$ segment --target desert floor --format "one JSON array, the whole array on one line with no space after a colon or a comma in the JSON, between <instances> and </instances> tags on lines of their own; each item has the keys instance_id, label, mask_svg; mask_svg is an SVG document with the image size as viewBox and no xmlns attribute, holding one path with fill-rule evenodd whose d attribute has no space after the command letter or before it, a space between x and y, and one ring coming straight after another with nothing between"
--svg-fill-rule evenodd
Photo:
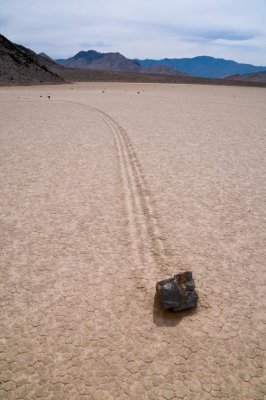
<instances>
[{"instance_id":1,"label":"desert floor","mask_svg":"<svg viewBox=\"0 0 266 400\"><path fill-rule=\"evenodd\" d=\"M265 392L263 384L263 367L265 359L265 302L265 180L266 89L252 88L147 84L82 83L73 85L0 88L1 192L1 292L0 343L1 399L46 400L107 399L262 400ZM195 279L200 302L196 310L178 313L161 312L154 297L156 281L190 269Z\"/></svg>"}]
</instances>

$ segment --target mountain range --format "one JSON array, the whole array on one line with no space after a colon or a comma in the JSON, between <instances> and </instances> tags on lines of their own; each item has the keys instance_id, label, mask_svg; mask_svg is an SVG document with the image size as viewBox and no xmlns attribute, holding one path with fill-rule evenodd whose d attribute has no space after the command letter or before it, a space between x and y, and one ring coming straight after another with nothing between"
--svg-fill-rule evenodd
<instances>
[{"instance_id":1,"label":"mountain range","mask_svg":"<svg viewBox=\"0 0 266 400\"><path fill-rule=\"evenodd\" d=\"M205 56L201 56L192 58L170 59L153 60L149 59L142 60L138 59L132 60L127 58L119 53L102 53L92 50L87 51L81 51L71 58L65 59L58 59L56 62L66 67L75 68L86 68L102 70L137 72L160 73L167 74L186 74L197 77L212 78L222 78L237 74L241 75L265 71L266 67L239 63L231 60L227 60Z\"/></svg>"},{"instance_id":2,"label":"mountain range","mask_svg":"<svg viewBox=\"0 0 266 400\"><path fill-rule=\"evenodd\" d=\"M81 51L72 57L65 59L54 60L44 53L37 54L32 50L20 45L13 43L0 34L0 84L28 84L51 83L62 83L68 81L108 81L131 82L190 83L224 85L266 86L266 67L258 67L210 57L196 57L192 59L137 60L129 59L119 53L101 53L93 50ZM219 79L210 78L210 76L219 76ZM227 77L221 80L226 75Z\"/></svg>"},{"instance_id":3,"label":"mountain range","mask_svg":"<svg viewBox=\"0 0 266 400\"><path fill-rule=\"evenodd\" d=\"M183 75L185 74L173 68L166 65L162 65L142 66L138 61L127 58L118 52L114 53L102 53L92 50L87 51L81 51L72 57L65 59L60 59L54 60L59 64L65 67L70 68L79 68L110 71L137 72L160 74L174 75L178 74Z\"/></svg>"},{"instance_id":4,"label":"mountain range","mask_svg":"<svg viewBox=\"0 0 266 400\"><path fill-rule=\"evenodd\" d=\"M158 65L162 65L167 66L172 68L186 73L190 75L198 77L213 78L222 78L237 74L241 75L250 73L254 73L266 70L266 66L256 66L249 64L238 63L234 61L230 60L226 60L207 56L200 56L192 58L169 59L167 58L159 60L146 59L144 60L135 60L143 67L149 67Z\"/></svg>"}]
</instances>

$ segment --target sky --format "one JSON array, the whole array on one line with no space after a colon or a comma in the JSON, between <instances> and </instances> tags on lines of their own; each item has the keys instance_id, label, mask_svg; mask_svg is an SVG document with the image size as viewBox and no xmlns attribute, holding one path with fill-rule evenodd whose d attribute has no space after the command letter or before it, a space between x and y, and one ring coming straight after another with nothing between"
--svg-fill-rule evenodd
<instances>
[{"instance_id":1,"label":"sky","mask_svg":"<svg viewBox=\"0 0 266 400\"><path fill-rule=\"evenodd\" d=\"M30 48L37 52L44 52L54 58L69 58L79 51L92 49L102 52L119 52L130 58L170 58L193 57L201 55L206 55L259 65L266 66L266 0L95 0L0 0L0 32L12 41Z\"/></svg>"}]
</instances>

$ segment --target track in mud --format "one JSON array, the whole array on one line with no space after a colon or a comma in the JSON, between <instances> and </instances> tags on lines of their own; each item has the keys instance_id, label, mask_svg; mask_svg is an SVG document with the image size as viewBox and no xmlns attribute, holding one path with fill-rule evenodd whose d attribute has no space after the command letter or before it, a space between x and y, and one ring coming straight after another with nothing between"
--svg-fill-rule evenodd
<instances>
[{"instance_id":1,"label":"track in mud","mask_svg":"<svg viewBox=\"0 0 266 400\"><path fill-rule=\"evenodd\" d=\"M109 126L114 135L119 160L120 172L124 187L125 202L127 211L128 225L129 232L132 250L134 256L140 266L153 262L160 271L166 273L168 263L157 222L157 218L151 202L151 198L143 172L135 150L125 129L119 125L120 124L103 111L87 104L66 100L63 102L71 103L84 106L94 113Z\"/></svg>"}]
</instances>

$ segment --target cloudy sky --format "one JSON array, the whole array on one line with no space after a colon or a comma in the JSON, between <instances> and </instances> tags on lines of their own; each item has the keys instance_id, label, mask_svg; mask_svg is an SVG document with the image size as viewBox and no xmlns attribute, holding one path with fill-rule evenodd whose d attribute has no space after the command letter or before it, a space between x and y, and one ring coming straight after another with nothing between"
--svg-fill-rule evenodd
<instances>
[{"instance_id":1,"label":"cloudy sky","mask_svg":"<svg viewBox=\"0 0 266 400\"><path fill-rule=\"evenodd\" d=\"M11 40L31 48L38 53L42 51L55 58L64 58L69 57L81 50L94 49L103 52L118 51L130 58L170 58L191 57L199 55L207 55L260 65L266 65L266 0L0 0L0 32Z\"/></svg>"}]
</instances>

